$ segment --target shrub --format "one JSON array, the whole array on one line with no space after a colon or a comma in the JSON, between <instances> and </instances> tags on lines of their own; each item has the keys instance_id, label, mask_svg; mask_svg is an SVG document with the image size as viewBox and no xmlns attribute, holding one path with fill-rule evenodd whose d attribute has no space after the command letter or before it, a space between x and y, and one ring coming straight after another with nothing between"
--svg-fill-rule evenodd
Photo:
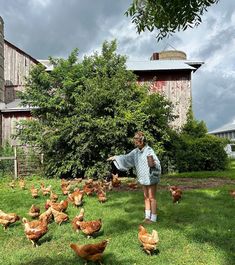
<instances>
[{"instance_id":1,"label":"shrub","mask_svg":"<svg viewBox=\"0 0 235 265\"><path fill-rule=\"evenodd\" d=\"M176 166L179 172L190 171L201 171L206 170L210 171L215 170L224 170L228 165L228 158L224 148L226 144L225 140L212 135L205 135L204 137L196 138L192 138L184 135L180 135L178 147L175 151L175 160Z\"/></svg>"}]
</instances>

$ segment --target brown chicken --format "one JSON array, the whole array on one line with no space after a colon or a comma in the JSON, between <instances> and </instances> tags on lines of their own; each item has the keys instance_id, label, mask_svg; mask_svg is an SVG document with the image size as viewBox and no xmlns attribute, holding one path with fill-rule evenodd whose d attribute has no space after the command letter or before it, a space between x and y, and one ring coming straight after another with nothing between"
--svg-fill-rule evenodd
<instances>
[{"instance_id":1,"label":"brown chicken","mask_svg":"<svg viewBox=\"0 0 235 265\"><path fill-rule=\"evenodd\" d=\"M76 229L81 230L89 239L92 235L93 237L95 233L99 232L102 226L102 220L100 219L96 220L88 221L80 221L82 222L78 221L77 224L78 228Z\"/></svg>"},{"instance_id":2,"label":"brown chicken","mask_svg":"<svg viewBox=\"0 0 235 265\"><path fill-rule=\"evenodd\" d=\"M70 180L67 181L66 179L62 178L61 181L61 188L62 186L66 186L70 185Z\"/></svg>"},{"instance_id":3,"label":"brown chicken","mask_svg":"<svg viewBox=\"0 0 235 265\"><path fill-rule=\"evenodd\" d=\"M14 189L16 185L15 181L14 180L10 182L9 185L12 189Z\"/></svg>"},{"instance_id":4,"label":"brown chicken","mask_svg":"<svg viewBox=\"0 0 235 265\"><path fill-rule=\"evenodd\" d=\"M52 208L51 210L55 221L57 224L61 225L62 222L65 222L69 220L69 219L68 215L62 212L57 211Z\"/></svg>"},{"instance_id":5,"label":"brown chicken","mask_svg":"<svg viewBox=\"0 0 235 265\"><path fill-rule=\"evenodd\" d=\"M70 191L71 186L69 185L62 185L61 183L61 188L63 195L68 195Z\"/></svg>"},{"instance_id":6,"label":"brown chicken","mask_svg":"<svg viewBox=\"0 0 235 265\"><path fill-rule=\"evenodd\" d=\"M136 181L132 182L131 182L127 184L129 189L134 190L138 188L138 185Z\"/></svg>"},{"instance_id":7,"label":"brown chicken","mask_svg":"<svg viewBox=\"0 0 235 265\"><path fill-rule=\"evenodd\" d=\"M118 177L118 174L112 174L112 186L115 187L120 187L121 183L121 181Z\"/></svg>"},{"instance_id":8,"label":"brown chicken","mask_svg":"<svg viewBox=\"0 0 235 265\"><path fill-rule=\"evenodd\" d=\"M150 255L157 249L157 246L159 242L159 239L158 234L156 230L152 230L152 234L149 234L145 228L141 225L139 227L138 238L140 242L143 247L144 251Z\"/></svg>"},{"instance_id":9,"label":"brown chicken","mask_svg":"<svg viewBox=\"0 0 235 265\"><path fill-rule=\"evenodd\" d=\"M73 220L72 221L72 225L73 229L77 232L79 232L80 228L80 222L83 221L84 217L84 208L81 208L79 215L75 216Z\"/></svg>"},{"instance_id":10,"label":"brown chicken","mask_svg":"<svg viewBox=\"0 0 235 265\"><path fill-rule=\"evenodd\" d=\"M67 210L68 204L68 200L62 200L62 201L58 203L54 202L52 202L49 200L47 200L45 204L45 209L49 209L49 207L50 207L58 211L63 212Z\"/></svg>"},{"instance_id":11,"label":"brown chicken","mask_svg":"<svg viewBox=\"0 0 235 265\"><path fill-rule=\"evenodd\" d=\"M51 221L53 214L52 216L52 212L51 207L49 209L44 212L39 216L39 220L41 220L42 222L42 220L48 223Z\"/></svg>"},{"instance_id":12,"label":"brown chicken","mask_svg":"<svg viewBox=\"0 0 235 265\"><path fill-rule=\"evenodd\" d=\"M75 178L71 180L70 181L71 186L72 185L76 185L82 182L82 178Z\"/></svg>"},{"instance_id":13,"label":"brown chicken","mask_svg":"<svg viewBox=\"0 0 235 265\"><path fill-rule=\"evenodd\" d=\"M23 190L24 190L26 185L25 180L21 178L19 181L19 187Z\"/></svg>"},{"instance_id":14,"label":"brown chicken","mask_svg":"<svg viewBox=\"0 0 235 265\"><path fill-rule=\"evenodd\" d=\"M85 195L89 196L93 195L94 191L94 188L92 184L85 184L83 188L83 191L87 194Z\"/></svg>"},{"instance_id":15,"label":"brown chicken","mask_svg":"<svg viewBox=\"0 0 235 265\"><path fill-rule=\"evenodd\" d=\"M110 240L104 240L100 242L99 243L83 245L70 244L70 246L75 252L78 256L87 261L99 262L97 263L102 264L101 262L102 258L102 255L109 241ZM87 264L87 263L88 262L84 263Z\"/></svg>"},{"instance_id":16,"label":"brown chicken","mask_svg":"<svg viewBox=\"0 0 235 265\"><path fill-rule=\"evenodd\" d=\"M232 197L235 198L235 190L232 190L229 192Z\"/></svg>"},{"instance_id":17,"label":"brown chicken","mask_svg":"<svg viewBox=\"0 0 235 265\"><path fill-rule=\"evenodd\" d=\"M58 198L58 195L52 191L50 193L50 200L53 202L57 202Z\"/></svg>"},{"instance_id":18,"label":"brown chicken","mask_svg":"<svg viewBox=\"0 0 235 265\"><path fill-rule=\"evenodd\" d=\"M98 200L100 203L103 203L107 201L106 193L102 190L100 190L97 192Z\"/></svg>"},{"instance_id":19,"label":"brown chicken","mask_svg":"<svg viewBox=\"0 0 235 265\"><path fill-rule=\"evenodd\" d=\"M37 244L39 239L43 236L48 232L48 229L47 222L46 222L43 220L28 221L26 218L23 218L22 221L24 225L24 231L27 238L32 242L33 246L38 246Z\"/></svg>"},{"instance_id":20,"label":"brown chicken","mask_svg":"<svg viewBox=\"0 0 235 265\"><path fill-rule=\"evenodd\" d=\"M37 198L39 196L38 193L38 189L33 186L35 185L32 185L30 190L31 192L31 194L33 198Z\"/></svg>"},{"instance_id":21,"label":"brown chicken","mask_svg":"<svg viewBox=\"0 0 235 265\"><path fill-rule=\"evenodd\" d=\"M40 208L38 207L33 204L30 209L28 213L28 215L32 217L33 218L35 218L39 216L40 214Z\"/></svg>"},{"instance_id":22,"label":"brown chicken","mask_svg":"<svg viewBox=\"0 0 235 265\"><path fill-rule=\"evenodd\" d=\"M78 188L76 188L74 192L68 195L68 199L76 206L77 206L77 207L82 205L83 203L83 198L84 192Z\"/></svg>"},{"instance_id":23,"label":"brown chicken","mask_svg":"<svg viewBox=\"0 0 235 265\"><path fill-rule=\"evenodd\" d=\"M179 203L182 197L182 190L176 186L169 186L169 190L170 190L173 202L174 203Z\"/></svg>"},{"instance_id":24,"label":"brown chicken","mask_svg":"<svg viewBox=\"0 0 235 265\"><path fill-rule=\"evenodd\" d=\"M9 225L14 223L19 220L20 220L20 217L15 213L6 213L1 210L0 211L0 224L2 224L5 231L7 229Z\"/></svg>"},{"instance_id":25,"label":"brown chicken","mask_svg":"<svg viewBox=\"0 0 235 265\"><path fill-rule=\"evenodd\" d=\"M51 185L50 185L47 187L45 187L44 183L41 183L41 186L40 184L42 193L44 196L49 195L50 195L51 189Z\"/></svg>"}]
</instances>

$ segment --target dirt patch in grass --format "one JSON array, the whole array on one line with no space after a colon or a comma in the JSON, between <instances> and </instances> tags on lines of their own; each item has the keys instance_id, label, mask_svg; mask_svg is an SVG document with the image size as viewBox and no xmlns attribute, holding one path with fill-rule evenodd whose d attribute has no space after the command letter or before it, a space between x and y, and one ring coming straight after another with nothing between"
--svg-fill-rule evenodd
<instances>
[{"instance_id":1,"label":"dirt patch in grass","mask_svg":"<svg viewBox=\"0 0 235 265\"><path fill-rule=\"evenodd\" d=\"M233 186L233 184L235 189L235 180L228 179L224 178L195 178L164 178L158 186L158 190L167 190L170 184L171 185L175 185L184 190L199 189L215 188L217 187L229 185ZM140 190L143 188L139 185L135 190L128 187L127 183L131 182L129 181L126 182L122 182L121 186L113 189L115 191L133 191Z\"/></svg>"},{"instance_id":2,"label":"dirt patch in grass","mask_svg":"<svg viewBox=\"0 0 235 265\"><path fill-rule=\"evenodd\" d=\"M176 185L183 189L183 190L196 189L200 189L213 188L228 185L234 185L235 187L235 180L228 179L222 178L209 178L205 179L185 178L177 178L173 180L171 179L169 182L170 185ZM161 185L160 183L159 188L160 189L167 189L168 187L168 185Z\"/></svg>"}]
</instances>

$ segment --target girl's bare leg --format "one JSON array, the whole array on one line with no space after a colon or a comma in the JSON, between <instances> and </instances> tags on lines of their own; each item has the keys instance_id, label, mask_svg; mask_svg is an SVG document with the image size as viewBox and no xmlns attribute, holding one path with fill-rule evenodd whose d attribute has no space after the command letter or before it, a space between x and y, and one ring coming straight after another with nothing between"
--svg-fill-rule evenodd
<instances>
[{"instance_id":1,"label":"girl's bare leg","mask_svg":"<svg viewBox=\"0 0 235 265\"><path fill-rule=\"evenodd\" d=\"M155 184L153 185L148 186L148 196L150 203L150 207L151 213L156 215L157 211L157 204L156 197L157 185Z\"/></svg>"}]
</instances>

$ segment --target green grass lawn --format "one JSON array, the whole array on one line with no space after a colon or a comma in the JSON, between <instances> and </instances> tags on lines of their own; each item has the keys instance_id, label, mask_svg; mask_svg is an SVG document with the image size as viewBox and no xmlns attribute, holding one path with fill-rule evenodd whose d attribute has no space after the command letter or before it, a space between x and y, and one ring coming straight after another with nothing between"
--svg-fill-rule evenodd
<instances>
[{"instance_id":1,"label":"green grass lawn","mask_svg":"<svg viewBox=\"0 0 235 265\"><path fill-rule=\"evenodd\" d=\"M69 246L71 242L83 244L97 242L110 237L110 242L104 253L103 263L107 265L156 265L195 265L203 264L208 265L230 265L235 264L235 200L229 195L228 190L235 189L235 185L209 189L203 189L185 190L181 203L173 205L169 192L163 189L158 190L157 196L159 207L157 224L145 225L150 233L153 228L158 231L160 240L157 254L150 256L143 252L138 241L138 226L143 219L143 196L142 191L112 191L108 193L108 201L101 205L95 196L84 198L85 220L103 218L103 228L95 239L88 239L82 234L74 232L70 222L65 223L60 226L54 223L50 223L48 233L39 240L39 247L35 249L25 236L22 223L18 222L12 225L5 232L0 226L0 265L49 265L54 264L61 265L84 264L84 261L77 257ZM21 190L17 186L13 191L8 185L9 180L1 178L0 183L0 209L6 212L16 212L22 217L30 218L26 215L32 203L38 205L43 209L46 198L42 195L36 199L32 198L29 189ZM55 191L60 195L59 200L65 199L60 190L60 180L52 179L46 179L44 184L51 184ZM71 221L80 210L70 204L67 211ZM28 179L27 189L33 183L38 187L42 179L36 178Z\"/></svg>"}]
</instances>

